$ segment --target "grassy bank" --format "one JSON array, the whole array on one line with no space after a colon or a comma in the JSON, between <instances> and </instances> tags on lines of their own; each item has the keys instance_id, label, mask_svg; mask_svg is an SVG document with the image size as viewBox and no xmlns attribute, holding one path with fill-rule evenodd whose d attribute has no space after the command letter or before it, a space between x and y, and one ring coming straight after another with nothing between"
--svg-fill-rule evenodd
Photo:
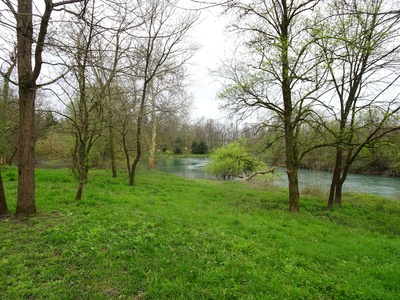
<instances>
[{"instance_id":1,"label":"grassy bank","mask_svg":"<svg viewBox=\"0 0 400 300\"><path fill-rule=\"evenodd\" d=\"M400 292L400 202L388 201L378 197L361 195L346 195L345 206L332 212L325 211L325 200L303 196L301 215L287 212L287 193L259 183L223 182L185 179L166 174L142 172L137 175L137 186L129 187L124 173L114 180L107 171L91 171L89 184L82 201L74 202L76 183L68 170L37 170L37 205L40 212L35 216L21 220L9 219L0 220L0 299L397 299ZM10 208L15 209L16 187L16 169L6 169L3 173Z\"/></svg>"}]
</instances>

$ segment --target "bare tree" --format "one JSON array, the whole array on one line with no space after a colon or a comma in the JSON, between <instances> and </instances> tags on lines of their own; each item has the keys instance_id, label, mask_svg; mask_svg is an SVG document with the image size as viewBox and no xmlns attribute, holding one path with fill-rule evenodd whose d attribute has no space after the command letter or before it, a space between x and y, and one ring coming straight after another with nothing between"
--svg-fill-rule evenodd
<instances>
[{"instance_id":1,"label":"bare tree","mask_svg":"<svg viewBox=\"0 0 400 300\"><path fill-rule=\"evenodd\" d=\"M120 65L127 51L131 46L132 40L126 37L126 33L133 30L140 25L137 21L131 4L125 3L117 3L117 5L110 5L109 8L113 14L108 21L109 30L105 31L101 36L96 38L96 42L97 46L95 50L96 60L93 69L99 89L99 96L105 100L105 121L108 132L108 140L111 162L112 176L117 177L115 150L114 127L114 115L113 102L120 91L115 81L119 73L123 74L125 68Z\"/></svg>"},{"instance_id":2,"label":"bare tree","mask_svg":"<svg viewBox=\"0 0 400 300\"><path fill-rule=\"evenodd\" d=\"M140 16L143 21L142 30L137 38L137 43L132 55L131 66L135 69L134 73L138 75L141 83L136 125L136 145L135 150L136 154L131 167L129 177L130 185L134 185L135 179L136 169L142 154L142 133L148 98L149 87L152 80L160 74L165 74L169 72L173 72L180 67L193 55L194 49L192 44L184 45L184 39L190 29L198 19L198 14L188 13L183 14L176 5L177 1L152 0L140 6L141 12Z\"/></svg>"},{"instance_id":3,"label":"bare tree","mask_svg":"<svg viewBox=\"0 0 400 300\"><path fill-rule=\"evenodd\" d=\"M149 169L152 170L155 168L155 155L157 143L158 125L164 121L167 117L172 115L176 118L184 119L188 116L192 98L186 91L185 78L185 71L182 67L180 70L178 69L173 72L158 76L154 78L149 87L149 95L150 99L149 112L149 128L146 133L147 137L147 142L149 153Z\"/></svg>"},{"instance_id":4,"label":"bare tree","mask_svg":"<svg viewBox=\"0 0 400 300\"><path fill-rule=\"evenodd\" d=\"M49 0L44 1L44 7L42 12L38 11L34 13L33 4L33 0L18 0L16 5L8 0L2 0L2 3L6 5L15 22L8 25L10 27L14 27L16 35L17 53L18 80L19 98L19 111L20 115L19 120L20 127L19 138L18 190L16 216L22 216L36 213L35 194L34 156L35 140L35 101L36 91L40 86L37 82L41 73L43 63L43 53L46 43L46 38L51 16L54 10L60 10L69 4L81 2L85 3L85 0L72 0L56 2ZM34 21L37 15L39 19Z\"/></svg>"},{"instance_id":5,"label":"bare tree","mask_svg":"<svg viewBox=\"0 0 400 300\"><path fill-rule=\"evenodd\" d=\"M79 21L72 24L68 31L69 34L64 41L58 41L62 45L57 52L58 57L65 57L65 64L71 72L65 76L63 84L64 96L68 98L67 101L61 99L67 107L67 112L66 116L72 126L75 143L73 150L73 169L78 180L78 190L76 196L77 200L81 199L86 181L87 183L90 162L89 157L93 147L107 127L112 148L113 146L113 110L112 105L114 80L122 69L120 62L130 45L129 41L125 41L124 33L136 26L134 9L119 2L114 2L98 0L92 2ZM115 163L113 164L113 173L116 177Z\"/></svg>"}]
</instances>

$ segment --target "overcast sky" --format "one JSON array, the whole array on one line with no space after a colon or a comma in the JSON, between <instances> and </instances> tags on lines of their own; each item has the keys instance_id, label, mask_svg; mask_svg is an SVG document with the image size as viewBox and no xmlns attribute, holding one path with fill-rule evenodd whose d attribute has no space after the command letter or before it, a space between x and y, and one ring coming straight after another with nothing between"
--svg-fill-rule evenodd
<instances>
[{"instance_id":1,"label":"overcast sky","mask_svg":"<svg viewBox=\"0 0 400 300\"><path fill-rule=\"evenodd\" d=\"M192 31L192 36L201 47L190 62L189 69L192 85L190 89L194 96L194 108L192 112L192 119L197 119L203 116L207 118L217 119L222 117L223 113L218 108L219 105L216 97L221 85L211 76L210 71L217 69L225 55L227 47L227 43L224 32L226 22L223 18L218 16L218 12L209 10L203 10L200 19L200 24L195 27Z\"/></svg>"}]
</instances>

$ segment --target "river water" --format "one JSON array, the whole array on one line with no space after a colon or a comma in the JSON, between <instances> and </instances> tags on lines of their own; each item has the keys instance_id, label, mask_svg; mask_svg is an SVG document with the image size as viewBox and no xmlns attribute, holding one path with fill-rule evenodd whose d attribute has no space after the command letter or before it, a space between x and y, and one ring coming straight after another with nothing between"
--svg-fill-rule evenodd
<instances>
[{"instance_id":1,"label":"river water","mask_svg":"<svg viewBox=\"0 0 400 300\"><path fill-rule=\"evenodd\" d=\"M387 177L372 175L349 174L344 185L344 192L348 191L353 192L374 194L400 200L400 178ZM208 160L207 158L184 158L173 157L159 160L156 165L156 170L188 178L216 179L215 177L204 172L204 166ZM299 188L315 187L328 190L331 182L331 173L327 172L316 171L301 169L299 173ZM274 183L279 186L287 187L287 177L284 168L276 168Z\"/></svg>"}]
</instances>

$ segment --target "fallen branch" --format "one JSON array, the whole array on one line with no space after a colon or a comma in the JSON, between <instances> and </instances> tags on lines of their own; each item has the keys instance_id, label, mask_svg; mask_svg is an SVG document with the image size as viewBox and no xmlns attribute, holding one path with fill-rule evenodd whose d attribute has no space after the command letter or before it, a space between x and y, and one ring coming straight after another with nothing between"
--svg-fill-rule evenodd
<instances>
[{"instance_id":1,"label":"fallen branch","mask_svg":"<svg viewBox=\"0 0 400 300\"><path fill-rule=\"evenodd\" d=\"M249 176L247 177L243 176L239 176L239 178L241 178L245 180L250 180L256 176L257 175L263 175L269 173L274 173L275 169L274 167L273 169L271 169L264 171L257 171L253 173Z\"/></svg>"}]
</instances>

